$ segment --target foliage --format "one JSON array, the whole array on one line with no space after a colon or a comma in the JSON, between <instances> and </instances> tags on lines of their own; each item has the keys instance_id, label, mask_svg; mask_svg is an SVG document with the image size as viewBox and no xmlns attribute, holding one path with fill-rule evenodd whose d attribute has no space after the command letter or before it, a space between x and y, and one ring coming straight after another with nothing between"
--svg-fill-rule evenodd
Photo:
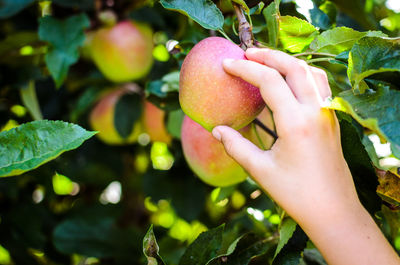
<instances>
[{"instance_id":1,"label":"foliage","mask_svg":"<svg viewBox=\"0 0 400 265\"><path fill-rule=\"evenodd\" d=\"M183 156L180 140L180 132L183 116L178 99L180 67L186 55L197 42L211 35L221 35L239 44L236 14L229 0L168 0L110 1L100 0L68 1L0 0L0 177L0 193L0 264L188 264L325 264L321 255L299 226L268 198L251 179L232 187L214 188L203 183L192 173ZM400 250L399 218L400 196L398 191L400 172L400 60L400 14L385 5L386 0L313 0L313 6L305 9L303 0L248 1L234 0L249 14L257 43L290 53L327 72L334 97L330 107L336 110L340 121L344 155L353 175L359 197L396 249ZM91 60L90 47L91 33L116 19L120 21L131 19L153 29L153 56L155 61L149 74L132 84L116 84L106 79ZM108 146L90 132L89 115L96 104L108 91L128 86L136 91L118 101L110 116L120 137L127 137L135 124L143 120L143 96L167 114L161 119L174 140L170 143L156 142L143 130L134 144L119 146Z\"/></svg>"}]
</instances>

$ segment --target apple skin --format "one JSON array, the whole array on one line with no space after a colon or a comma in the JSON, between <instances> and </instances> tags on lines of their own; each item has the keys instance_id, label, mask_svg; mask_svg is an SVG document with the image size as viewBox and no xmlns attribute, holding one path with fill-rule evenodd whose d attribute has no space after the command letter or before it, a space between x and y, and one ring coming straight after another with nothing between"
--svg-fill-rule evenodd
<instances>
[{"instance_id":1,"label":"apple skin","mask_svg":"<svg viewBox=\"0 0 400 265\"><path fill-rule=\"evenodd\" d=\"M169 144L171 143L172 139L171 135L168 132L165 125L165 112L146 100L145 99L144 103L143 126L145 131L150 137L150 141L156 141L163 142Z\"/></svg>"},{"instance_id":2,"label":"apple skin","mask_svg":"<svg viewBox=\"0 0 400 265\"><path fill-rule=\"evenodd\" d=\"M227 74L223 68L222 61L227 58L236 59L246 59L244 51L237 45L228 40L218 37L210 37L201 41L195 45L186 57L181 68L180 77L179 99L182 110L192 119L202 125L206 130L211 131L216 125L226 125L236 129L240 129L249 124L262 110L265 105L258 88L248 83L237 77Z\"/></svg>"},{"instance_id":3,"label":"apple skin","mask_svg":"<svg viewBox=\"0 0 400 265\"><path fill-rule=\"evenodd\" d=\"M152 51L153 49L152 32L149 27L130 21L123 21L111 27L101 28L94 33L90 42L90 54L93 61L106 78L114 82L126 82L142 78L150 71L153 61Z\"/></svg>"},{"instance_id":4,"label":"apple skin","mask_svg":"<svg viewBox=\"0 0 400 265\"><path fill-rule=\"evenodd\" d=\"M204 182L212 186L223 187L233 185L242 182L247 178L248 174L238 163L227 154L222 143L215 139L210 132L206 130L199 124L194 121L187 116L185 116L182 124L181 137L182 146L185 158L188 164L195 174ZM261 148L259 141L252 125L249 125L239 130L242 135ZM256 127L258 133L263 142L264 148L269 149L273 142L273 138ZM272 128L273 123L272 118L267 108L259 117L262 118L263 123Z\"/></svg>"},{"instance_id":5,"label":"apple skin","mask_svg":"<svg viewBox=\"0 0 400 265\"><path fill-rule=\"evenodd\" d=\"M124 88L119 88L108 91L103 95L92 110L90 114L89 121L92 129L99 132L96 136L105 143L111 145L119 145L130 144L137 141L138 137L142 130L142 127L140 121L137 121L133 126L131 134L126 138L121 137L116 129L114 124L115 112L115 107L119 99L124 95L128 93L136 93L129 87L122 87Z\"/></svg>"}]
</instances>

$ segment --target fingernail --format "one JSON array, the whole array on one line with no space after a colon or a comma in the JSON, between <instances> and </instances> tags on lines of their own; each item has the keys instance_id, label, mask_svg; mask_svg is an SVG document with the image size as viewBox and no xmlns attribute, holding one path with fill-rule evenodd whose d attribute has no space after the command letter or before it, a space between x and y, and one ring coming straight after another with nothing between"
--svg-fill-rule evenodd
<instances>
[{"instance_id":1,"label":"fingernail","mask_svg":"<svg viewBox=\"0 0 400 265\"><path fill-rule=\"evenodd\" d=\"M234 59L231 59L227 58L229 59L225 59L224 58L223 63L225 66L229 66L232 65L233 61L234 63Z\"/></svg>"},{"instance_id":2,"label":"fingernail","mask_svg":"<svg viewBox=\"0 0 400 265\"><path fill-rule=\"evenodd\" d=\"M256 48L248 48L246 51L247 54L255 54L256 53L258 49Z\"/></svg>"},{"instance_id":3,"label":"fingernail","mask_svg":"<svg viewBox=\"0 0 400 265\"><path fill-rule=\"evenodd\" d=\"M221 141L221 136L220 132L216 129L213 129L212 131L212 135L215 136L213 137L219 141Z\"/></svg>"}]
</instances>

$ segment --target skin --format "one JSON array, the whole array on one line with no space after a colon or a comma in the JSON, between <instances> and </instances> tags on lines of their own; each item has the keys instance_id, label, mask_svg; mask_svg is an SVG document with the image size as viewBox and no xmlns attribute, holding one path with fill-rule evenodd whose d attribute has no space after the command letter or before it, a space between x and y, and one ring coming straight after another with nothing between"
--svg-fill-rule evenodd
<instances>
[{"instance_id":1,"label":"skin","mask_svg":"<svg viewBox=\"0 0 400 265\"><path fill-rule=\"evenodd\" d=\"M144 129L150 137L151 141L155 141L164 142L170 144L172 140L171 135L167 131L165 124L165 112L154 105L148 101L144 101L144 110L143 121Z\"/></svg>"},{"instance_id":2,"label":"skin","mask_svg":"<svg viewBox=\"0 0 400 265\"><path fill-rule=\"evenodd\" d=\"M247 49L246 54L247 60L224 61L224 68L228 73L240 77L259 88L265 101L272 111L279 138L269 151L263 151L228 126L219 126L213 129L213 136L223 143L228 154L244 167L267 193L301 226L321 252L329 264L348 264L355 265L384 264L389 265L400 264L400 260L371 217L361 204L357 196L351 174L342 153L340 141L340 129L334 112L320 107L323 99L331 95L326 75L322 70L309 66L303 61L281 52L268 49Z\"/></svg>"},{"instance_id":3,"label":"skin","mask_svg":"<svg viewBox=\"0 0 400 265\"><path fill-rule=\"evenodd\" d=\"M194 46L194 47L186 57L183 63L180 74L180 83L179 100L183 111L192 119L200 124L209 131L216 126L221 124L230 126L236 129L240 129L249 124L262 110L266 106L257 88L237 77L231 76L224 71L222 64L223 59L227 58L238 59L246 59L243 50L231 42L223 38L217 37L211 37L203 40Z\"/></svg>"},{"instance_id":4,"label":"skin","mask_svg":"<svg viewBox=\"0 0 400 265\"><path fill-rule=\"evenodd\" d=\"M153 48L152 35L151 29L145 26L129 21L123 21L113 26L100 29L93 34L90 44L90 54L94 62L101 72L110 80L114 82L126 82L142 78L150 71L153 61L152 52Z\"/></svg>"},{"instance_id":5,"label":"skin","mask_svg":"<svg viewBox=\"0 0 400 265\"><path fill-rule=\"evenodd\" d=\"M191 168L201 180L210 185L221 187L233 185L243 181L247 178L248 174L242 167L225 152L224 146L213 137L211 133L206 130L199 124L195 122L185 115L182 126L181 137L182 146L186 160ZM243 128L239 131L242 135L258 146L262 147L256 135L253 126L250 125ZM268 135L257 127L257 131L264 147L269 148L273 142L273 138ZM259 119L269 126L273 127L272 117L269 111L266 109L259 115Z\"/></svg>"}]
</instances>

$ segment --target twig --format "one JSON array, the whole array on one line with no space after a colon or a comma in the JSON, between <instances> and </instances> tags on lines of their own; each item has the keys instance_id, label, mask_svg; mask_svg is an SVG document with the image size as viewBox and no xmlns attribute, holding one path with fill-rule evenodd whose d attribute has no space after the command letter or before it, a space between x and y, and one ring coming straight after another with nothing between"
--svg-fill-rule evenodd
<instances>
[{"instance_id":1,"label":"twig","mask_svg":"<svg viewBox=\"0 0 400 265\"><path fill-rule=\"evenodd\" d=\"M344 62L337 60L333 58L315 58L317 59L313 59L307 60L307 63L323 62L330 62L335 61L343 64Z\"/></svg>"},{"instance_id":2,"label":"twig","mask_svg":"<svg viewBox=\"0 0 400 265\"><path fill-rule=\"evenodd\" d=\"M248 21L247 20L245 15L241 6L235 3L233 3L233 5L239 24L238 28L240 41L241 41L240 47L244 50L248 48L254 47L254 37L252 32L252 28Z\"/></svg>"},{"instance_id":3,"label":"twig","mask_svg":"<svg viewBox=\"0 0 400 265\"><path fill-rule=\"evenodd\" d=\"M336 57L336 55L328 53L323 53L307 52L303 52L305 53L301 53L293 55L295 57L305 56L310 55L321 56Z\"/></svg>"},{"instance_id":4,"label":"twig","mask_svg":"<svg viewBox=\"0 0 400 265\"><path fill-rule=\"evenodd\" d=\"M255 119L253 122L254 124L258 126L262 129L267 133L270 135L276 140L278 139L278 135L272 130L262 123L259 119Z\"/></svg>"}]
</instances>

